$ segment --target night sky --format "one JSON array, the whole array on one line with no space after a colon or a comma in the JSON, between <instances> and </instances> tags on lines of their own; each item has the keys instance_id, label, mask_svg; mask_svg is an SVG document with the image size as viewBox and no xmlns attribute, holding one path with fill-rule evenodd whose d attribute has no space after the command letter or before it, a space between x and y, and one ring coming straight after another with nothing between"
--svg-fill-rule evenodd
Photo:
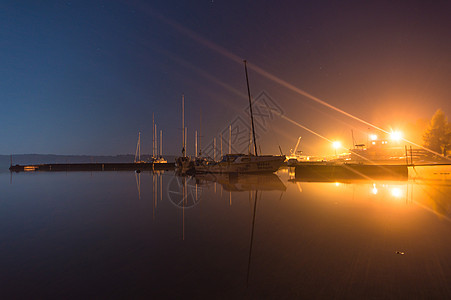
<instances>
[{"instance_id":1,"label":"night sky","mask_svg":"<svg viewBox=\"0 0 451 300\"><path fill-rule=\"evenodd\" d=\"M163 134L165 154L181 154L181 94L185 93L186 123L188 130L188 154L194 153L194 130L199 130L201 109L203 144L207 144L240 115L246 122L247 91L242 59L248 59L251 91L255 98L263 92L284 116L273 115L257 128L262 152L277 155L279 144L285 153L294 146L298 137L302 136L301 148L305 154L332 153L330 143L289 121L294 121L330 140L340 139L348 148L352 144L351 129L358 141L365 144L369 126L312 100L306 93L363 120L386 130L397 129L404 131L407 138L421 143L418 124L430 118L439 107L451 117L451 33L450 1L252 1L2 1L0 5L0 154L35 153L109 155L134 153L139 130L142 138L142 152L151 153L152 112Z\"/></svg>"}]
</instances>

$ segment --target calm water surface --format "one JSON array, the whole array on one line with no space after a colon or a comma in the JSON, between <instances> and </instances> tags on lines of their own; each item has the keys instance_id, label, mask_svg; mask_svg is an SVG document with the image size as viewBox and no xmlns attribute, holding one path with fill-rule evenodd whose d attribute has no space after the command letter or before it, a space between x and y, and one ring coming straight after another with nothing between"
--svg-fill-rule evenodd
<instances>
[{"instance_id":1,"label":"calm water surface","mask_svg":"<svg viewBox=\"0 0 451 300\"><path fill-rule=\"evenodd\" d=\"M23 298L56 297L72 298L89 297L115 298L135 296L173 298L183 296L212 296L222 298L263 297L296 298L451 298L451 183L449 176L435 172L434 180L319 182L291 182L288 172L281 170L278 175L234 177L220 176L178 177L172 172L158 173L110 172L36 173L0 174L0 296Z\"/></svg>"}]
</instances>

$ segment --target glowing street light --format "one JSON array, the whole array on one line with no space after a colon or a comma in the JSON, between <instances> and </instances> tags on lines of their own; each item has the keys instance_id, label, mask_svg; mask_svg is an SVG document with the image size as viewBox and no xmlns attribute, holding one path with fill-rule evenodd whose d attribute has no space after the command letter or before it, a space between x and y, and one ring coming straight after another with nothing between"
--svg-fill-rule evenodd
<instances>
[{"instance_id":1,"label":"glowing street light","mask_svg":"<svg viewBox=\"0 0 451 300\"><path fill-rule=\"evenodd\" d=\"M402 195L403 194L401 189L399 188L392 188L391 192L392 196L396 198L400 198Z\"/></svg>"},{"instance_id":2,"label":"glowing street light","mask_svg":"<svg viewBox=\"0 0 451 300\"><path fill-rule=\"evenodd\" d=\"M377 140L378 138L379 137L375 134L370 134L369 137L370 140L373 141Z\"/></svg>"},{"instance_id":3,"label":"glowing street light","mask_svg":"<svg viewBox=\"0 0 451 300\"><path fill-rule=\"evenodd\" d=\"M398 131L392 131L390 134L390 139L393 141L399 142L402 138L403 135L402 132Z\"/></svg>"},{"instance_id":4,"label":"glowing street light","mask_svg":"<svg viewBox=\"0 0 451 300\"><path fill-rule=\"evenodd\" d=\"M375 183L373 183L372 193L375 195L378 193L378 190Z\"/></svg>"},{"instance_id":5,"label":"glowing street light","mask_svg":"<svg viewBox=\"0 0 451 300\"><path fill-rule=\"evenodd\" d=\"M335 156L337 156L337 149L341 148L342 146L341 142L339 141L334 141L332 144L332 145L335 150Z\"/></svg>"},{"instance_id":6,"label":"glowing street light","mask_svg":"<svg viewBox=\"0 0 451 300\"><path fill-rule=\"evenodd\" d=\"M342 146L340 141L334 141L332 144L333 148L336 149L341 148L341 146Z\"/></svg>"}]
</instances>

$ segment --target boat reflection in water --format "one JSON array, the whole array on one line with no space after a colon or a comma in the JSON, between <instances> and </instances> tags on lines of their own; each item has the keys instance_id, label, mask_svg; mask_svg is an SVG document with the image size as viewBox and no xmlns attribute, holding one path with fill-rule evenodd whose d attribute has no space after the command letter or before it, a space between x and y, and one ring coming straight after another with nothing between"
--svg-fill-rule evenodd
<instances>
[{"instance_id":1,"label":"boat reflection in water","mask_svg":"<svg viewBox=\"0 0 451 300\"><path fill-rule=\"evenodd\" d=\"M194 177L198 183L206 183L204 184L213 183L217 183L221 184L223 189L227 191L252 191L256 190L265 191L285 191L286 187L280 179L276 174L222 174L204 173L202 174L196 174Z\"/></svg>"},{"instance_id":2,"label":"boat reflection in water","mask_svg":"<svg viewBox=\"0 0 451 300\"><path fill-rule=\"evenodd\" d=\"M230 206L232 203L232 192L242 192L247 191L252 192L257 190L262 191L279 191L283 193L287 190L285 185L276 174L223 174L201 173L203 174L187 175L178 175L171 178L167 185L167 190L169 199L175 206L183 209L187 208L191 208L199 204L204 193L211 191L215 194L219 193L222 199L223 191L228 192Z\"/></svg>"},{"instance_id":3,"label":"boat reflection in water","mask_svg":"<svg viewBox=\"0 0 451 300\"><path fill-rule=\"evenodd\" d=\"M285 185L276 174L238 174L234 173L224 174L202 173L204 174L197 174L193 177L196 180L197 184L201 184L208 185L212 183L215 184L215 192L216 190L216 183L220 184L223 190L229 192L230 202L230 206L232 203L232 192L249 192L249 204L253 199L252 210L252 218L249 239L249 247L246 280L246 286L248 286L251 272L252 251L253 247L256 222L256 218L258 201L261 200L262 195L264 192L275 191L281 191L279 199L281 198L283 194L287 189Z\"/></svg>"}]
</instances>

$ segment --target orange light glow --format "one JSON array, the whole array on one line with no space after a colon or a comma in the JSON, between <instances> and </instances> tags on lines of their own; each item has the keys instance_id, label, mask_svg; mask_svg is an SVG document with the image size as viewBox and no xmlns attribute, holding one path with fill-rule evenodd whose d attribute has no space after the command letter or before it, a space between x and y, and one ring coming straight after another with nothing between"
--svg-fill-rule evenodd
<instances>
[{"instance_id":1,"label":"orange light glow","mask_svg":"<svg viewBox=\"0 0 451 300\"><path fill-rule=\"evenodd\" d=\"M402 132L398 131L394 131L390 133L390 139L393 141L399 142L402 138L403 136Z\"/></svg>"},{"instance_id":2,"label":"orange light glow","mask_svg":"<svg viewBox=\"0 0 451 300\"><path fill-rule=\"evenodd\" d=\"M392 188L391 192L392 196L396 198L400 198L402 195L402 190L399 188Z\"/></svg>"},{"instance_id":3,"label":"orange light glow","mask_svg":"<svg viewBox=\"0 0 451 300\"><path fill-rule=\"evenodd\" d=\"M334 149L338 149L342 147L342 145L340 141L334 141L332 144L332 145Z\"/></svg>"},{"instance_id":4,"label":"orange light glow","mask_svg":"<svg viewBox=\"0 0 451 300\"><path fill-rule=\"evenodd\" d=\"M376 184L373 184L372 192L375 196L378 192L378 188L377 190Z\"/></svg>"}]
</instances>

